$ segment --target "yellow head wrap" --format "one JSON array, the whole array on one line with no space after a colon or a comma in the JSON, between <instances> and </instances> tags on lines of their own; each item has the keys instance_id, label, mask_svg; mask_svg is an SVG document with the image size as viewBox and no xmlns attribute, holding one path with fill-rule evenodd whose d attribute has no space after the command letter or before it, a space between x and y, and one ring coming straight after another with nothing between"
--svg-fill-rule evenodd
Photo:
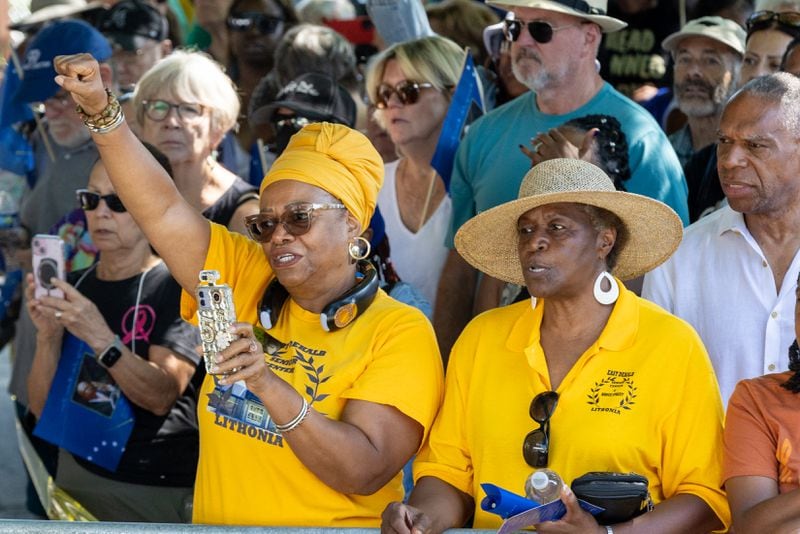
<instances>
[{"instance_id":1,"label":"yellow head wrap","mask_svg":"<svg viewBox=\"0 0 800 534\"><path fill-rule=\"evenodd\" d=\"M261 183L261 192L272 183L282 180L294 180L319 187L342 201L350 213L360 221L362 230L366 230L375 208L378 193L383 182L384 170L382 159L369 140L361 133L344 125L324 123L310 123L293 136L282 155L277 158Z\"/></svg>"}]
</instances>

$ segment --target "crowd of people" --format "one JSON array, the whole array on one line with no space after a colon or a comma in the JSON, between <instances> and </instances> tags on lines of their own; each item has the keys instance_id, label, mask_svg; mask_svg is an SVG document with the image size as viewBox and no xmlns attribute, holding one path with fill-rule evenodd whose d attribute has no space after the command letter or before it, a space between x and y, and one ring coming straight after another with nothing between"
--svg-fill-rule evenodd
<instances>
[{"instance_id":1,"label":"crowd of people","mask_svg":"<svg viewBox=\"0 0 800 534\"><path fill-rule=\"evenodd\" d=\"M97 520L306 527L379 527L388 534L432 533L460 527L498 529L504 519L480 507L486 482L520 494L531 470L548 467L563 477L563 517L528 525L543 533L782 532L800 529L800 435L794 426L800 388L800 56L800 2L793 0L447 0L440 3L331 0L241 0L178 2L121 1L44 7L13 23L0 101L0 207L18 206L0 230L4 266L26 273L19 289L2 280L0 326L14 356L10 390L23 431L61 493ZM590 472L635 473L647 479L650 507L645 514L602 522L581 506L569 483ZM468 81L480 95L468 110L450 172L439 165ZM58 236L66 276L50 278L39 266L39 235ZM42 517L59 518L29 483L29 509Z\"/></svg>"}]
</instances>

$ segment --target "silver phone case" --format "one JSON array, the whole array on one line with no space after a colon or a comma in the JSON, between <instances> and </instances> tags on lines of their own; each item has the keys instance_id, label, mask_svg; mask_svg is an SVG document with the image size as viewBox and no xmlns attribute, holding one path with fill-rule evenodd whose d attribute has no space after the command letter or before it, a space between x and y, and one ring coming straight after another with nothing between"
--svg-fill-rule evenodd
<instances>
[{"instance_id":1,"label":"silver phone case","mask_svg":"<svg viewBox=\"0 0 800 534\"><path fill-rule=\"evenodd\" d=\"M203 356L207 373L212 374L211 366L216 363L217 354L229 346L237 337L230 332L230 326L237 321L232 296L232 289L226 284L216 284L220 276L217 270L204 270L199 273L200 284L196 287L196 296L198 303L198 322L200 331Z\"/></svg>"}]
</instances>

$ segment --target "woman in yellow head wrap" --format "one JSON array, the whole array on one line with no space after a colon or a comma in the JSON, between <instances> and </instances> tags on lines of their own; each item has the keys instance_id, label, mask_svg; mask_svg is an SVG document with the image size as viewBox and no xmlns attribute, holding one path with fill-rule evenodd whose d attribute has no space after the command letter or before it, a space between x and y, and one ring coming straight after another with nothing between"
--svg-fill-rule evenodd
<instances>
[{"instance_id":1,"label":"woman in yellow head wrap","mask_svg":"<svg viewBox=\"0 0 800 534\"><path fill-rule=\"evenodd\" d=\"M181 314L191 319L199 307L194 297L201 269L219 271L219 283L232 287L232 301L238 320L230 331L236 337L225 350L214 351L214 343L228 334L222 327L206 328L204 342L209 373L203 384L198 407L201 452L195 488L193 521L203 523L354 527L377 527L386 503L402 498L401 468L419 448L437 410L443 390L441 361L431 326L420 312L393 300L377 288L372 267L359 259L366 256L366 241L360 237L372 215L383 178L383 163L365 136L344 126L322 123L309 125L294 136L261 185L260 213L246 218L251 240L205 220L180 196L173 183L140 145L111 104L98 76L98 65L89 55L63 56L56 61L57 82L67 89L89 117L88 123L115 190L184 289ZM211 305L215 288L205 288L199 296L201 307ZM106 109L106 118L92 117Z\"/></svg>"}]
</instances>

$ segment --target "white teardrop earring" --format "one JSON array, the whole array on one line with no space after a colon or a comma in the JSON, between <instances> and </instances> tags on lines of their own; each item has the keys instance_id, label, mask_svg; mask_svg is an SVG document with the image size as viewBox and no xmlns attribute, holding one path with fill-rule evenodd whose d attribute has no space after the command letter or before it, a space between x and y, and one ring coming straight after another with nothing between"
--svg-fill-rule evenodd
<instances>
[{"instance_id":1,"label":"white teardrop earring","mask_svg":"<svg viewBox=\"0 0 800 534\"><path fill-rule=\"evenodd\" d=\"M537 297L533 296L530 297L531 304L531 308L534 309L536 308L537 302Z\"/></svg>"},{"instance_id":2,"label":"white teardrop earring","mask_svg":"<svg viewBox=\"0 0 800 534\"><path fill-rule=\"evenodd\" d=\"M616 281L607 271L603 271L596 279L593 289L594 298L601 304L608 305L615 303L619 296L619 287ZM602 288L602 284L603 280L607 280L610 286L608 290L604 291Z\"/></svg>"}]
</instances>

